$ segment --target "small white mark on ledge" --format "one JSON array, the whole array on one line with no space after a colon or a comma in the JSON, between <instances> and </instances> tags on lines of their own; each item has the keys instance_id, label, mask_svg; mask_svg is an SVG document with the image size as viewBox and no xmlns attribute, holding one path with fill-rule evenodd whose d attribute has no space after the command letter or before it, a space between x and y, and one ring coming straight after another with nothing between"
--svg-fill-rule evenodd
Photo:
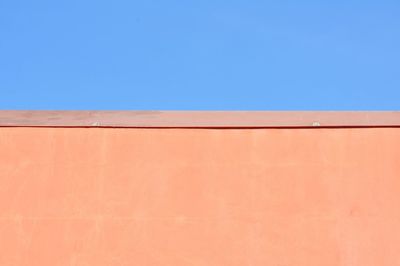
<instances>
[{"instance_id":1,"label":"small white mark on ledge","mask_svg":"<svg viewBox=\"0 0 400 266\"><path fill-rule=\"evenodd\" d=\"M321 126L319 125L321 124L317 121L314 121L312 124L312 126L317 127Z\"/></svg>"}]
</instances>

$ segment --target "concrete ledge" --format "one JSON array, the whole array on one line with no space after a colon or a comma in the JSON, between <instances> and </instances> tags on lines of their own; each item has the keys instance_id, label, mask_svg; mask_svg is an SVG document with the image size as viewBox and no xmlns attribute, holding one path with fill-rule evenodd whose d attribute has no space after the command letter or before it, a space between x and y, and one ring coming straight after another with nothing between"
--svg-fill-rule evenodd
<instances>
[{"instance_id":1,"label":"concrete ledge","mask_svg":"<svg viewBox=\"0 0 400 266\"><path fill-rule=\"evenodd\" d=\"M334 111L301 111L12 111L5 110L0 112L0 127L108 127L179 128L276 128L287 127L291 128L326 127L400 127L400 111L367 112L363 111L340 112Z\"/></svg>"}]
</instances>

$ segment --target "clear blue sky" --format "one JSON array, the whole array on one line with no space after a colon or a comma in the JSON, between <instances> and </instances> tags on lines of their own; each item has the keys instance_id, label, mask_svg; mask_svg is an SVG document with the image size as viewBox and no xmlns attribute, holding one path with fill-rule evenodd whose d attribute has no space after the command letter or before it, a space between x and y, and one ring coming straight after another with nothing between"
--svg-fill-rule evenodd
<instances>
[{"instance_id":1,"label":"clear blue sky","mask_svg":"<svg viewBox=\"0 0 400 266\"><path fill-rule=\"evenodd\" d=\"M91 0L46 1L42 0L0 0L0 109L85 109L252 110L400 110L400 1L353 1L349 0L321 1L296 0L290 1L235 1L209 0L195 1L115 0L109 1Z\"/></svg>"}]
</instances>

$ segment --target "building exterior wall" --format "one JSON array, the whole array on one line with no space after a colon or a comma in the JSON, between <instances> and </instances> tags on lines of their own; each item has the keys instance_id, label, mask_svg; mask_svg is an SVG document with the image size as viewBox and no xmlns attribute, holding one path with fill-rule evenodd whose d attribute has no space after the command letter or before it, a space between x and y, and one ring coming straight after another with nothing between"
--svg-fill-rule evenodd
<instances>
[{"instance_id":1,"label":"building exterior wall","mask_svg":"<svg viewBox=\"0 0 400 266\"><path fill-rule=\"evenodd\" d=\"M400 265L400 128L238 128L234 129L168 128L102 128L0 127L0 265L175 265L196 265L353 266Z\"/></svg>"}]
</instances>

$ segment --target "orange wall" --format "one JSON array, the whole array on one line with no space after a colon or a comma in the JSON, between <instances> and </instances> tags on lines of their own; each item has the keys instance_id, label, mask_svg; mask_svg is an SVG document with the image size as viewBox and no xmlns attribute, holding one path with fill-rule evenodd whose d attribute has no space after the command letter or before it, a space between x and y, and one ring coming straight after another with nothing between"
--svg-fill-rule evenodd
<instances>
[{"instance_id":1,"label":"orange wall","mask_svg":"<svg viewBox=\"0 0 400 266\"><path fill-rule=\"evenodd\" d=\"M174 265L331 266L387 266L400 265L400 128L296 129L129 129L95 128L14 128L0 128L0 265L48 266L65 265Z\"/></svg>"}]
</instances>

